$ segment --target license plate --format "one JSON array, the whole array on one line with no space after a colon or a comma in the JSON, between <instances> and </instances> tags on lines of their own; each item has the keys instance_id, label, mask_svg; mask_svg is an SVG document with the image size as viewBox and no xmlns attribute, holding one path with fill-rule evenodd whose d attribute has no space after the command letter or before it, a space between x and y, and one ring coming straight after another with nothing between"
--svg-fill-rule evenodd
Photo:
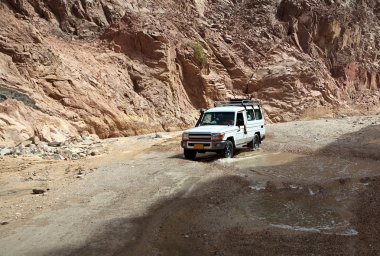
<instances>
[{"instance_id":1,"label":"license plate","mask_svg":"<svg viewBox=\"0 0 380 256\"><path fill-rule=\"evenodd\" d=\"M202 144L195 144L194 147L194 149L201 150L205 149L204 148L204 145Z\"/></svg>"}]
</instances>

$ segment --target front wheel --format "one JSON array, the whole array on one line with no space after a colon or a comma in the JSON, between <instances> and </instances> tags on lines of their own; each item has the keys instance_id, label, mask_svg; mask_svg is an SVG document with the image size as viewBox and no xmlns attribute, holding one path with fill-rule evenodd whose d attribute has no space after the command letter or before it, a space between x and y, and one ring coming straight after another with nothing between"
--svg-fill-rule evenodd
<instances>
[{"instance_id":1,"label":"front wheel","mask_svg":"<svg viewBox=\"0 0 380 256\"><path fill-rule=\"evenodd\" d=\"M184 154L185 158L191 160L195 160L197 152L193 150L185 149L184 150Z\"/></svg>"},{"instance_id":2,"label":"front wheel","mask_svg":"<svg viewBox=\"0 0 380 256\"><path fill-rule=\"evenodd\" d=\"M234 146L232 142L231 141L227 141L225 145L225 147L223 151L223 157L228 158L232 158L234 154Z\"/></svg>"}]
</instances>

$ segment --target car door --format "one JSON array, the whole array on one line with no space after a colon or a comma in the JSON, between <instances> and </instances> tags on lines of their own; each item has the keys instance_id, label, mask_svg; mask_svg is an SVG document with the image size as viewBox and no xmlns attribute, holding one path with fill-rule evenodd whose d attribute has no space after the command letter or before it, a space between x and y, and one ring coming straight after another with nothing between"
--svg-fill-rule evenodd
<instances>
[{"instance_id":1,"label":"car door","mask_svg":"<svg viewBox=\"0 0 380 256\"><path fill-rule=\"evenodd\" d=\"M258 130L258 124L255 119L254 109L252 107L247 109L247 130L248 134L247 136L247 140L250 141L253 139L254 135Z\"/></svg>"},{"instance_id":2,"label":"car door","mask_svg":"<svg viewBox=\"0 0 380 256\"><path fill-rule=\"evenodd\" d=\"M246 143L248 135L246 134L246 130L244 126L245 125L240 125L240 127L237 125L239 121L239 120L243 120L243 124L246 124L246 116L245 111L241 111L237 113L236 118L236 122L235 124L237 128L237 130L235 138L235 143L236 145L240 145Z\"/></svg>"},{"instance_id":3,"label":"car door","mask_svg":"<svg viewBox=\"0 0 380 256\"><path fill-rule=\"evenodd\" d=\"M261 135L265 134L264 120L263 117L261 110L258 106L257 108L254 109L255 117L255 129L258 133L259 131Z\"/></svg>"}]
</instances>

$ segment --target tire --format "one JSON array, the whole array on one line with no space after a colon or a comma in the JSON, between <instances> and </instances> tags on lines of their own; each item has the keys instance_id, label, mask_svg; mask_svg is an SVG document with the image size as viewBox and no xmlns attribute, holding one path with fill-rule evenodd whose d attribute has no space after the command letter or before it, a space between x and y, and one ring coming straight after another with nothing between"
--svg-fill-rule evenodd
<instances>
[{"instance_id":1,"label":"tire","mask_svg":"<svg viewBox=\"0 0 380 256\"><path fill-rule=\"evenodd\" d=\"M251 149L253 151L259 148L260 146L260 139L258 134L255 134L252 140L252 142L250 142L249 146Z\"/></svg>"},{"instance_id":2,"label":"tire","mask_svg":"<svg viewBox=\"0 0 380 256\"><path fill-rule=\"evenodd\" d=\"M186 149L184 149L184 154L185 158L191 160L195 160L197 152L197 151Z\"/></svg>"},{"instance_id":3,"label":"tire","mask_svg":"<svg viewBox=\"0 0 380 256\"><path fill-rule=\"evenodd\" d=\"M223 150L223 154L222 154L224 158L232 158L234 154L234 146L232 142L231 141L227 141L224 149Z\"/></svg>"}]
</instances>

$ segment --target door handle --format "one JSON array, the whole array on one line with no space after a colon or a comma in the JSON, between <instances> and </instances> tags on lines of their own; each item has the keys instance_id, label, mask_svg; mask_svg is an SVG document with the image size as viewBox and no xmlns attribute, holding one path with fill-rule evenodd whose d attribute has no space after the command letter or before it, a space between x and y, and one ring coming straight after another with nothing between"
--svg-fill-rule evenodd
<instances>
[{"instance_id":1,"label":"door handle","mask_svg":"<svg viewBox=\"0 0 380 256\"><path fill-rule=\"evenodd\" d=\"M261 128L265 127L263 126L262 124Z\"/></svg>"}]
</instances>

